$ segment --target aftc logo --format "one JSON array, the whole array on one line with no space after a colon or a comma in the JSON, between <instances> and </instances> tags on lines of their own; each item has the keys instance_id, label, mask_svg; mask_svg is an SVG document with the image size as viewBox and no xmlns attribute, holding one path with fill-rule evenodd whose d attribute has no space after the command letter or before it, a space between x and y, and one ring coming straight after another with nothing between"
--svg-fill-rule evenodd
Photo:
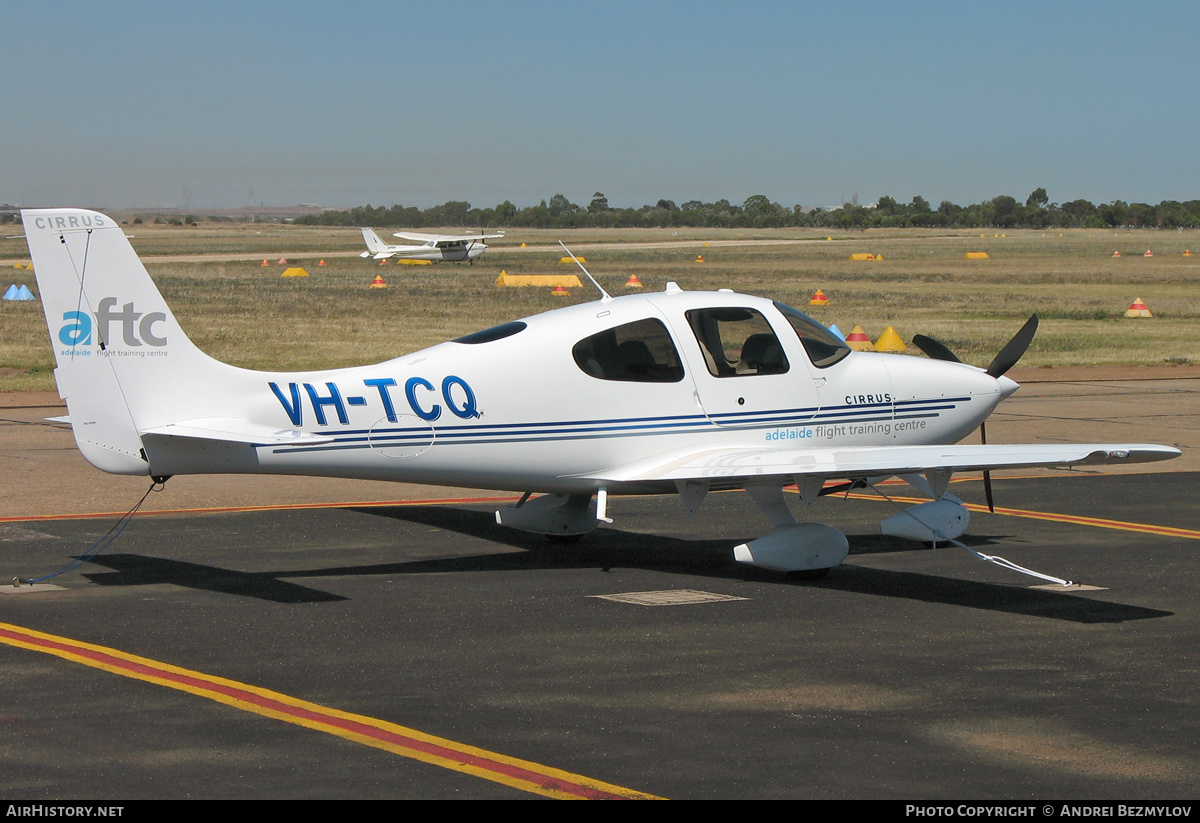
<instances>
[{"instance_id":1,"label":"aftc logo","mask_svg":"<svg viewBox=\"0 0 1200 823\"><path fill-rule=\"evenodd\" d=\"M133 302L124 304L119 311L115 310L117 302L116 298L108 297L100 300L94 316L82 311L63 312L64 323L59 332L59 339L65 346L92 345L94 330L98 337L98 342L106 347L112 344L110 329L113 323L118 323L124 344L131 347L149 346L160 347L167 345L167 339L155 332L154 325L166 322L165 312L149 312L145 314L135 311Z\"/></svg>"}]
</instances>

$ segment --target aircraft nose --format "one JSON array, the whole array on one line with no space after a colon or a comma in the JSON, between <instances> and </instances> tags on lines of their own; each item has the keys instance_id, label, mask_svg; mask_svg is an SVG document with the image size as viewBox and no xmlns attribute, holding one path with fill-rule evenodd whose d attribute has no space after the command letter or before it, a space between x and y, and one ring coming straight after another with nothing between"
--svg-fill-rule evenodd
<instances>
[{"instance_id":1,"label":"aircraft nose","mask_svg":"<svg viewBox=\"0 0 1200 823\"><path fill-rule=\"evenodd\" d=\"M1002 375L996 378L1002 399L1007 399L1020 388L1019 384L1006 376Z\"/></svg>"}]
</instances>

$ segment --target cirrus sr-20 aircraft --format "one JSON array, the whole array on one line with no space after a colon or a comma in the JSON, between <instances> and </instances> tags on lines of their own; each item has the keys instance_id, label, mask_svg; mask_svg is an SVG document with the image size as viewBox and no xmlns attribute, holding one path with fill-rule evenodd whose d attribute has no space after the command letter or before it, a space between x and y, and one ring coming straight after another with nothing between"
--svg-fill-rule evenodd
<instances>
[{"instance_id":1,"label":"cirrus sr-20 aircraft","mask_svg":"<svg viewBox=\"0 0 1200 823\"><path fill-rule=\"evenodd\" d=\"M255 473L361 478L524 492L519 503L498 510L498 523L554 537L580 536L608 519L608 494L677 494L693 513L710 490L745 489L771 524L765 535L734 548L737 561L816 577L848 556L847 538L828 524L796 522L783 491L793 483L806 503L828 490L900 476L931 498L883 522L886 533L932 542L957 539L969 523L967 508L945 489L953 472L1165 460L1180 454L1173 447L1139 444L956 445L1019 387L1003 374L1023 354L1037 323L1032 318L986 370L964 364L933 339L918 340L932 359L852 351L824 326L783 303L726 291L690 293L669 282L664 292L603 298L506 323L378 364L334 370L288 373L245 370L213 360L189 341L117 223L97 212L71 209L23 210L22 217L57 361L56 378L79 449L89 462L107 472L163 479L176 474Z\"/></svg>"}]
</instances>

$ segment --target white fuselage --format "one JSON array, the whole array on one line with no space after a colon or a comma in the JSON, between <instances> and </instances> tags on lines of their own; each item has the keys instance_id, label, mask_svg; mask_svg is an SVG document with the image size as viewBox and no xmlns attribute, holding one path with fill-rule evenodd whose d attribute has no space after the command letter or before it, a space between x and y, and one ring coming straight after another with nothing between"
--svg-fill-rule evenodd
<instances>
[{"instance_id":1,"label":"white fuselage","mask_svg":"<svg viewBox=\"0 0 1200 823\"><path fill-rule=\"evenodd\" d=\"M598 485L585 476L649 457L705 447L786 448L793 449L954 443L973 431L1007 393L999 381L970 366L893 355L854 352L824 369L813 365L798 337L771 301L733 293L667 292L573 306L525 319L521 331L485 342L449 342L377 365L327 372L280 374L240 371L226 392L196 394L187 401L189 417L252 420L280 430L296 430L329 438L326 442L245 446L215 444L198 451L192 441L146 443L152 475L215 471L326 475L538 492L592 493ZM752 308L768 321L787 358L784 373L713 375L686 313L702 309ZM681 359L682 378L668 382L600 378L585 371L572 347L590 336L651 317L666 327ZM636 483L610 491L665 491L654 484ZM180 409L163 409L163 422L180 419ZM159 421L139 423L144 430Z\"/></svg>"}]
</instances>

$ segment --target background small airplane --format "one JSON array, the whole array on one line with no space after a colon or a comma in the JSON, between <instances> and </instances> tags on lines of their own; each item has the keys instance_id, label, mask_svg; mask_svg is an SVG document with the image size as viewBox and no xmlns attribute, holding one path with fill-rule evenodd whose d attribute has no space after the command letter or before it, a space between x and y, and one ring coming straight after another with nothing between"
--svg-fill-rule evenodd
<instances>
[{"instance_id":1,"label":"background small airplane","mask_svg":"<svg viewBox=\"0 0 1200 823\"><path fill-rule=\"evenodd\" d=\"M186 336L116 222L93 211L58 209L21 212L57 362L56 378L79 448L89 462L107 472L164 479L174 474L243 473L315 475L524 491L519 503L496 511L497 523L557 538L574 538L607 521L608 494L678 494L687 512L697 511L709 490L745 489L774 530L733 549L737 561L786 572L823 573L846 558L849 542L839 530L820 523L797 523L783 490L794 483L805 505L826 494L899 476L930 499L882 521L883 532L923 542L953 541L969 527L969 510L946 489L954 472L1165 460L1181 454L1172 447L1143 444L959 445L1019 386L1005 375L1027 348L1037 327L1033 317L984 370L965 364L934 340L918 340L931 359L852 351L824 326L785 304L728 291L688 292L669 282L664 292L603 298L513 321L375 365L299 373L261 372L225 365L205 355Z\"/></svg>"},{"instance_id":2,"label":"background small airplane","mask_svg":"<svg viewBox=\"0 0 1200 823\"><path fill-rule=\"evenodd\" d=\"M472 262L486 251L487 247L482 240L503 237L505 233L465 235L441 235L412 232L396 232L393 237L414 241L421 245L393 245L384 243L372 229L363 227L362 233L368 249L359 255L364 258L387 259L392 257L436 261Z\"/></svg>"}]
</instances>

